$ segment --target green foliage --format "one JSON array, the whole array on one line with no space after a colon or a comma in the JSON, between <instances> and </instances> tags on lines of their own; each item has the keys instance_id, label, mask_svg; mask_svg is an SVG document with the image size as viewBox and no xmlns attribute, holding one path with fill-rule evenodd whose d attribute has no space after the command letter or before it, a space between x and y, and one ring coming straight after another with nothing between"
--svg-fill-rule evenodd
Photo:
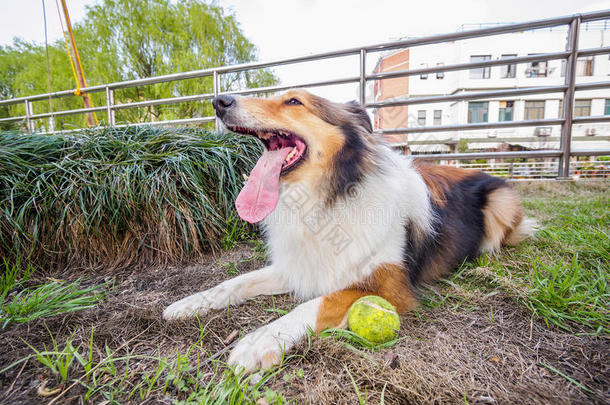
<instances>
[{"instance_id":1,"label":"green foliage","mask_svg":"<svg viewBox=\"0 0 610 405\"><path fill-rule=\"evenodd\" d=\"M112 403L123 403L131 400L144 401L156 397L165 397L177 395L181 400L177 404L252 404L263 397L270 404L283 404L287 402L282 394L265 386L269 382L278 377L286 369L284 365L256 375L246 375L243 371L227 368L223 362L207 355L200 339L185 350L176 349L175 356L169 357L162 356L159 349L155 356L144 354L132 354L127 346L123 355L118 353L124 346L112 351L105 343L102 351L95 344L92 330L88 341L78 345L73 344L73 335L66 338L65 344L60 345L50 331L51 347L44 344L41 350L27 343L33 353L15 362L0 370L3 373L32 358L64 382L71 379L79 383L85 390L81 398L85 401L102 398ZM304 371L300 369L290 378L304 378Z\"/></svg>"},{"instance_id":2,"label":"green foliage","mask_svg":"<svg viewBox=\"0 0 610 405\"><path fill-rule=\"evenodd\" d=\"M0 309L0 322L3 328L10 322L19 323L29 322L41 318L45 318L60 314L71 312L93 307L105 296L100 291L103 285L80 289L80 279L70 283L52 282L30 288L25 289L19 292L13 297L12 302L3 303Z\"/></svg>"},{"instance_id":3,"label":"green foliage","mask_svg":"<svg viewBox=\"0 0 610 405\"><path fill-rule=\"evenodd\" d=\"M610 330L610 264L610 213L608 209L608 195L603 193L595 195L577 195L542 198L535 196L523 198L525 208L536 213L542 223L542 228L533 239L529 239L514 249L504 249L500 255L486 255L473 262L465 263L451 279L476 290L482 286L473 275L486 277L495 288L499 286L548 325L574 333L609 334Z\"/></svg>"},{"instance_id":4,"label":"green foliage","mask_svg":"<svg viewBox=\"0 0 610 405\"><path fill-rule=\"evenodd\" d=\"M52 347L49 351L44 344L44 350L40 351L35 348L27 342L26 343L35 353L34 357L39 363L49 369L52 373L60 376L62 382L65 382L68 378L71 367L74 360L77 359L82 363L84 360L72 343L73 338L71 335L67 340L63 349L60 350L59 345L50 331L49 332L52 343Z\"/></svg>"},{"instance_id":5,"label":"green foliage","mask_svg":"<svg viewBox=\"0 0 610 405\"><path fill-rule=\"evenodd\" d=\"M11 264L6 258L3 258L4 267L3 272L0 276L0 305L4 300L5 298L11 290L22 285L26 281L30 279L34 270L31 266L22 267L20 261Z\"/></svg>"},{"instance_id":6,"label":"green foliage","mask_svg":"<svg viewBox=\"0 0 610 405\"><path fill-rule=\"evenodd\" d=\"M103 265L108 268L140 263L154 263L192 259L207 249L217 247L225 231L230 228L227 221L234 209L234 201L243 183L242 174L249 172L260 149L256 141L247 137L213 134L201 129L179 128L128 127L121 129L86 130L73 136L20 135L15 133L0 133L0 256L27 259L43 268L66 265Z\"/></svg>"},{"instance_id":7,"label":"green foliage","mask_svg":"<svg viewBox=\"0 0 610 405\"><path fill-rule=\"evenodd\" d=\"M222 240L222 245L223 249L228 250L233 248L241 241L248 240L252 238L253 236L251 227L237 216L233 211L228 217Z\"/></svg>"},{"instance_id":8,"label":"green foliage","mask_svg":"<svg viewBox=\"0 0 610 405\"><path fill-rule=\"evenodd\" d=\"M87 8L84 20L74 24L74 32L88 86L252 61L256 59L256 48L243 35L234 16L226 12L219 6L196 0L180 0L176 2L168 0L141 1L137 0L103 0ZM16 39L12 46L0 47L0 98L10 98L48 92L46 62L44 46ZM188 95L212 93L212 77L203 78L118 90L115 94L115 102L120 103ZM152 106L144 108L119 110L117 114L117 122L139 122L213 115L210 103L190 102L171 106ZM52 91L72 89L76 86L62 38L49 46ZM269 86L277 81L268 70L255 70L223 76L221 88L225 90L241 87ZM57 117L56 127L69 129L86 126L85 115ZM53 100L53 110L83 108L82 97L67 97ZM0 107L0 117L25 115L23 105ZM34 102L35 113L49 112L48 100ZM92 93L95 106L105 105L105 93ZM45 122L37 121L40 130ZM106 117L98 116L101 121ZM8 129L6 125L0 129Z\"/></svg>"},{"instance_id":9,"label":"green foliage","mask_svg":"<svg viewBox=\"0 0 610 405\"><path fill-rule=\"evenodd\" d=\"M558 263L549 265L536 260L533 264L530 276L531 290L525 305L549 323L564 329L570 330L569 323L580 323L585 325L599 333L610 333L610 313L608 309L610 302L610 290L608 286L608 272L604 270L601 264L595 269L585 269L576 254L569 263Z\"/></svg>"}]
</instances>

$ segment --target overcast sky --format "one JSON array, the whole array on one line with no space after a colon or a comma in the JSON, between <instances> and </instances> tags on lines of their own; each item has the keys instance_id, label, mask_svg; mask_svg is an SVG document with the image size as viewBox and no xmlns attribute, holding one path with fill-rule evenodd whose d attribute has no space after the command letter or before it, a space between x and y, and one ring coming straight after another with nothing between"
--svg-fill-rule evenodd
<instances>
[{"instance_id":1,"label":"overcast sky","mask_svg":"<svg viewBox=\"0 0 610 405\"><path fill-rule=\"evenodd\" d=\"M234 12L246 36L258 47L260 60L269 60L381 42L403 37L450 32L455 31L463 24L493 22L517 22L597 10L610 9L610 0L502 0L439 0L435 1L381 0L368 1L356 0L218 0L217 3ZM0 0L0 45L10 44L15 36L29 41L44 42L44 22L42 12L42 0ZM327 64L299 70L281 69L277 72L285 83L295 83L301 75L307 74L305 81L322 80L315 73L330 70L334 64ZM50 41L60 38L61 32L55 0L44 0L47 8L48 33ZM94 4L97 0L66 0L73 21L80 21L85 14L86 5Z\"/></svg>"}]
</instances>

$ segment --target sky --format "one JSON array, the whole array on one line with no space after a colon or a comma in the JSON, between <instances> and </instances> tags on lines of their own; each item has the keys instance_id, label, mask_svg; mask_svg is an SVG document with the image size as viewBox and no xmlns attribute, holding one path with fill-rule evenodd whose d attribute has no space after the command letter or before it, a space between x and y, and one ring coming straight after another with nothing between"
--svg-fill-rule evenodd
<instances>
[{"instance_id":1,"label":"sky","mask_svg":"<svg viewBox=\"0 0 610 405\"><path fill-rule=\"evenodd\" d=\"M257 46L260 60L273 60L389 41L400 38L454 32L463 24L495 22L519 22L610 8L610 0L502 0L417 1L401 0L216 0L215 3L224 7L235 14L246 37ZM62 37L55 0L0 0L0 45L8 45L17 37L44 44L44 21L42 11L42 1L46 6L49 42ZM357 61L348 58L343 61L328 61L304 66L280 68L275 71L283 82L288 84L321 80L332 77L357 75ZM73 22L83 19L86 5L94 4L97 0L66 0ZM356 98L356 92L352 87L333 93L339 98ZM329 92L320 89L319 93L328 96Z\"/></svg>"}]
</instances>

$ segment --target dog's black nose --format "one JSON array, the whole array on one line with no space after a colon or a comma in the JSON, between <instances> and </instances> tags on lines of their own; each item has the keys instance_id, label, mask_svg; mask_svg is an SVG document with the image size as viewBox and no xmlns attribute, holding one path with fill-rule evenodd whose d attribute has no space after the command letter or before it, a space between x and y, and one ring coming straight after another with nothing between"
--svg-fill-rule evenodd
<instances>
[{"instance_id":1,"label":"dog's black nose","mask_svg":"<svg viewBox=\"0 0 610 405\"><path fill-rule=\"evenodd\" d=\"M225 114L227 110L235 106L236 102L235 98L228 95L220 95L212 98L212 103L218 117L222 118Z\"/></svg>"}]
</instances>

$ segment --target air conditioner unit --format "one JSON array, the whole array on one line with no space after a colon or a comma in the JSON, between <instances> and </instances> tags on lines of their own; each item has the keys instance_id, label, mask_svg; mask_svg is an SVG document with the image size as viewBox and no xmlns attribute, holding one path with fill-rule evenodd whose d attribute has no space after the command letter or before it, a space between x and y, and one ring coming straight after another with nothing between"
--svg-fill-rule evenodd
<instances>
[{"instance_id":1,"label":"air conditioner unit","mask_svg":"<svg viewBox=\"0 0 610 405\"><path fill-rule=\"evenodd\" d=\"M586 136L595 136L597 132L596 133L596 128L586 128L585 133Z\"/></svg>"},{"instance_id":2,"label":"air conditioner unit","mask_svg":"<svg viewBox=\"0 0 610 405\"><path fill-rule=\"evenodd\" d=\"M491 131L487 133L487 137L490 138L496 138L497 136L497 131Z\"/></svg>"},{"instance_id":3,"label":"air conditioner unit","mask_svg":"<svg viewBox=\"0 0 610 405\"><path fill-rule=\"evenodd\" d=\"M552 128L550 127L536 127L535 130L534 134L539 137L549 137L552 133Z\"/></svg>"}]
</instances>

